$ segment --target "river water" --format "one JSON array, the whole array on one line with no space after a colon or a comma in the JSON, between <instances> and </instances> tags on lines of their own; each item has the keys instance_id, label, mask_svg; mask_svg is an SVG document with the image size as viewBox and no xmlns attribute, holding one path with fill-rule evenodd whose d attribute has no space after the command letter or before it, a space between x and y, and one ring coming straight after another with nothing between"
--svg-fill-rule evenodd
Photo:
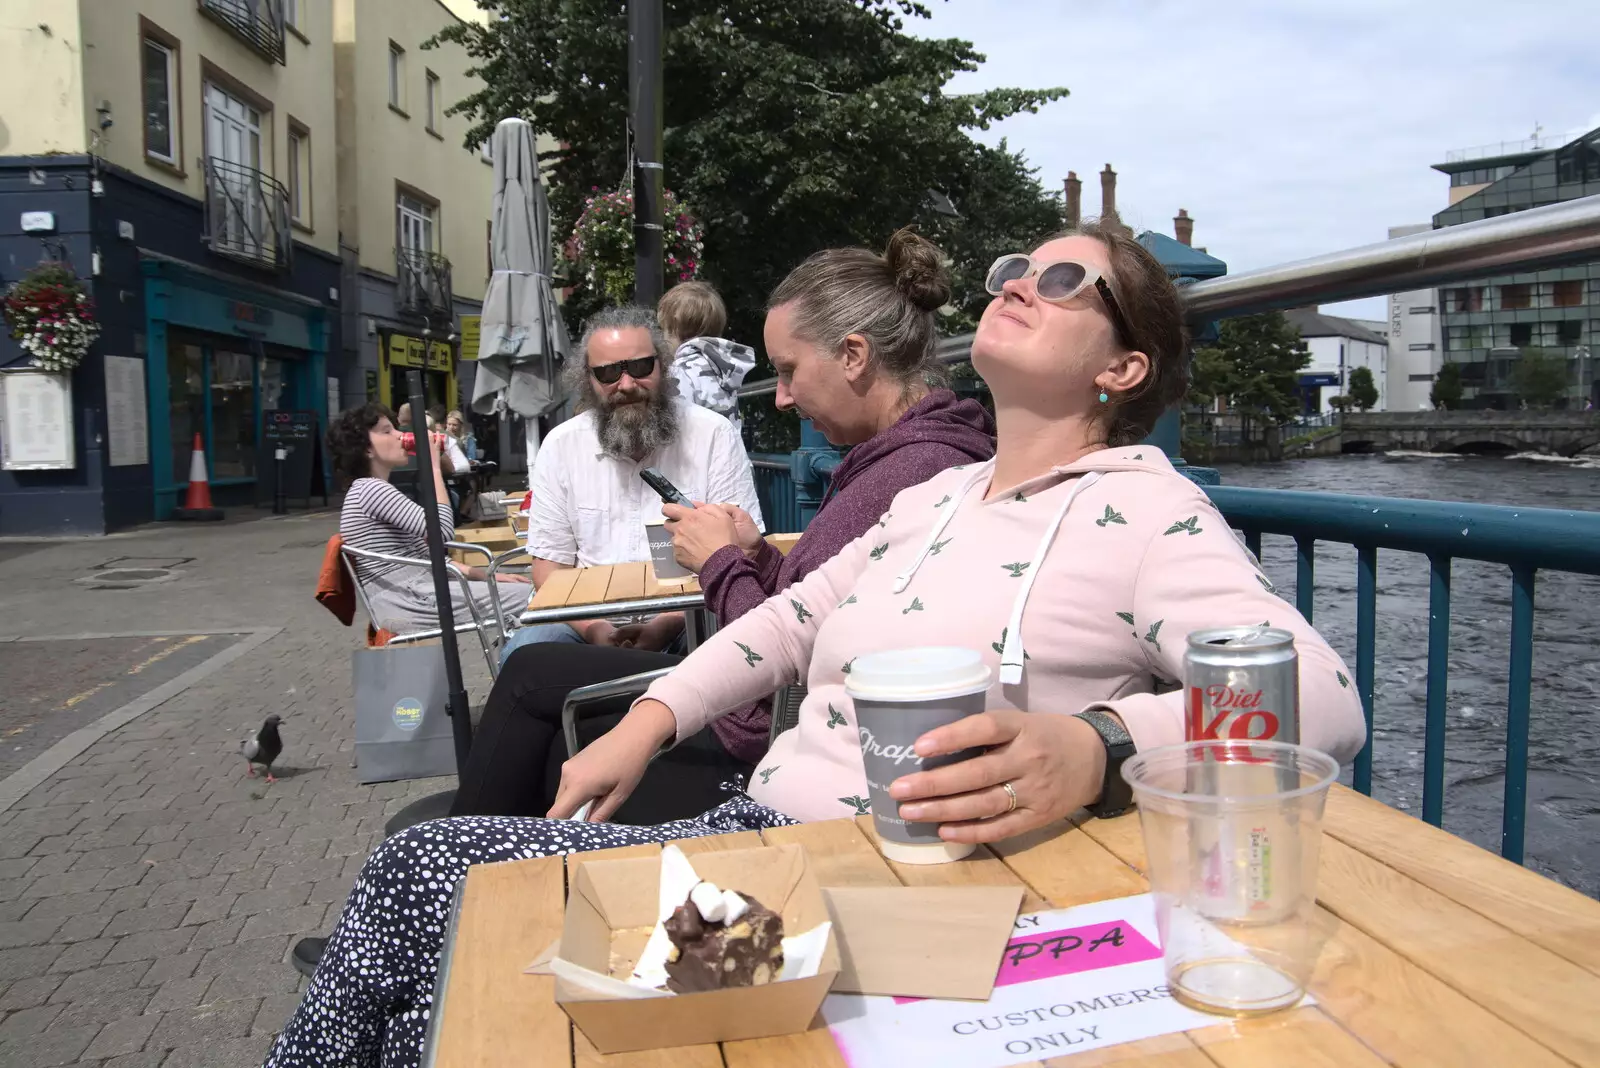
<instances>
[{"instance_id":1,"label":"river water","mask_svg":"<svg viewBox=\"0 0 1600 1068\"><path fill-rule=\"evenodd\" d=\"M1600 578L1542 571L1537 578L1526 853L1528 866L1592 896L1600 896L1600 638L1593 621L1600 604ZM1493 851L1499 851L1504 776L1511 586L1508 568L1458 559L1453 570L1444 828ZM1223 481L1230 485L1600 511L1600 458L1567 461L1528 457L1480 458L1396 453L1287 461L1279 464L1221 465ZM1421 554L1379 551L1375 693L1374 796L1421 817L1428 616L1428 566ZM1353 669L1355 662L1356 553L1351 546L1318 543L1314 622ZM1266 536L1262 564L1284 597L1295 598L1295 555L1291 538Z\"/></svg>"}]
</instances>

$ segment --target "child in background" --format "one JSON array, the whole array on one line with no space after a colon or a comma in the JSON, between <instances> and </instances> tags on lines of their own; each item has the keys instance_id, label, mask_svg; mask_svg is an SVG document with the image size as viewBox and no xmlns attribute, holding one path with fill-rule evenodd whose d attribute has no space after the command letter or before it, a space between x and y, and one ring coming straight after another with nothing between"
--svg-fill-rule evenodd
<instances>
[{"instance_id":1,"label":"child in background","mask_svg":"<svg viewBox=\"0 0 1600 1068\"><path fill-rule=\"evenodd\" d=\"M709 283L694 281L677 284L660 299L657 314L663 330L676 351L672 369L679 396L687 401L723 415L739 430L743 428L738 414L737 391L756 361L753 348L720 337L727 324L727 309L716 291Z\"/></svg>"}]
</instances>

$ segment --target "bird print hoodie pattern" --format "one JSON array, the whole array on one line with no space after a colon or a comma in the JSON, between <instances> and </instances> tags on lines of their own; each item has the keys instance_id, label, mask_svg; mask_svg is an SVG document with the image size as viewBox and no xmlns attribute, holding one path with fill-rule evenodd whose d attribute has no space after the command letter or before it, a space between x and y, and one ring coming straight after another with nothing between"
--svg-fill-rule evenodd
<instances>
[{"instance_id":1,"label":"bird print hoodie pattern","mask_svg":"<svg viewBox=\"0 0 1600 1068\"><path fill-rule=\"evenodd\" d=\"M723 629L646 694L673 709L681 741L721 715L803 677L809 689L796 728L781 734L755 772L749 795L798 820L821 820L866 812L867 792L853 706L844 685L856 658L866 653L922 646L960 646L980 651L994 672L987 707L1059 715L1100 707L1120 715L1139 750L1184 740L1180 666L1188 632L1215 626L1269 624L1292 631L1300 655L1301 742L1348 762L1363 745L1366 723L1346 665L1273 586L1204 493L1149 445L1098 451L1019 485L991 489L993 462L956 467L899 494L878 525L809 575Z\"/></svg>"}]
</instances>

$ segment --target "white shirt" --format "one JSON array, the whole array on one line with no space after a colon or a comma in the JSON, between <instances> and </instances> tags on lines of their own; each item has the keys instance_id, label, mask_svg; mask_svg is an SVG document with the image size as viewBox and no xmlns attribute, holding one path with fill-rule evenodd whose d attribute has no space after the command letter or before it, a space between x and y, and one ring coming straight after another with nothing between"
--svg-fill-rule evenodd
<instances>
[{"instance_id":1,"label":"white shirt","mask_svg":"<svg viewBox=\"0 0 1600 1068\"><path fill-rule=\"evenodd\" d=\"M530 480L532 495L527 544L532 555L563 565L584 567L650 560L645 524L663 520L661 498L638 476L645 467L657 468L692 501L737 504L764 530L749 461L737 432L725 417L675 398L672 403L679 425L678 439L638 463L606 455L599 442L597 414L591 409L557 426L540 447Z\"/></svg>"}]
</instances>

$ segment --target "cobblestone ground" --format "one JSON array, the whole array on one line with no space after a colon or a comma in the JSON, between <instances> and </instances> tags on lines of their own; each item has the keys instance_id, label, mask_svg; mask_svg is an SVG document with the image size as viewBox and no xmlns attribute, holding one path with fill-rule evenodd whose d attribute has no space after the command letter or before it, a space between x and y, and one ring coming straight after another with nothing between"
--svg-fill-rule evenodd
<instances>
[{"instance_id":1,"label":"cobblestone ground","mask_svg":"<svg viewBox=\"0 0 1600 1068\"><path fill-rule=\"evenodd\" d=\"M349 654L361 644L357 630L343 628L311 597L323 546L337 519L324 513L217 526L159 527L104 539L0 546L0 644L22 634L60 639L10 643L0 692L0 720L14 720L51 742L83 724L54 722L63 701L111 679L116 695L128 702L173 679L175 671L127 674L150 654L147 633L229 635L189 644L197 652L171 667L190 668L256 630L279 628L274 636L100 739L0 813L0 1066L90 1065L112 1068L227 1068L257 1064L296 1003L303 982L285 961L297 937L327 931L388 816L417 797L448 785L440 780L361 786L349 764L354 736ZM72 580L118 556L189 558L177 580L135 590L90 590ZM238 740L271 711L285 716L285 751L275 786L246 777ZM474 703L487 693L488 677L474 641L462 655Z\"/></svg>"}]
</instances>

